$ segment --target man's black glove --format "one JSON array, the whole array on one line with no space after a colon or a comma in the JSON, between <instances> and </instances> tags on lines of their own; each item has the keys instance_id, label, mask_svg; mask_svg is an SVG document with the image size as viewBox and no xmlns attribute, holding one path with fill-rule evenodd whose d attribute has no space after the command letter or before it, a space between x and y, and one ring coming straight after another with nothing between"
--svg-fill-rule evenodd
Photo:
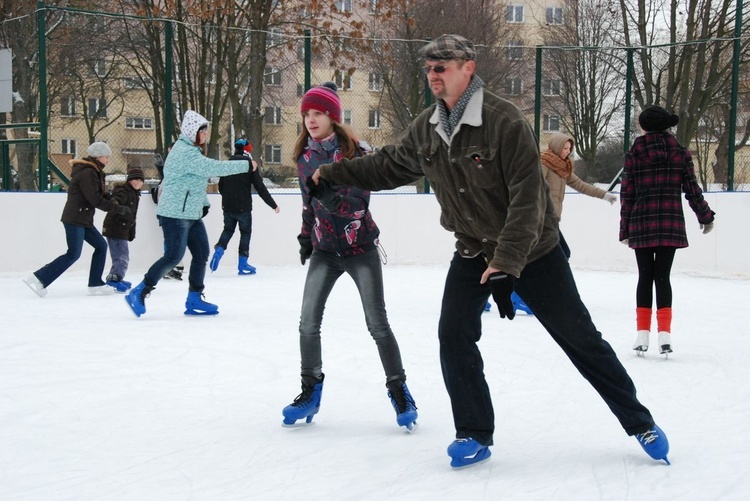
<instances>
[{"instance_id":1,"label":"man's black glove","mask_svg":"<svg viewBox=\"0 0 750 501\"><path fill-rule=\"evenodd\" d=\"M511 295L514 289L515 277L503 272L496 272L489 275L488 280L493 298L498 308L501 317L504 318L508 317L509 321L513 319L515 315L515 310L511 299Z\"/></svg>"},{"instance_id":2,"label":"man's black glove","mask_svg":"<svg viewBox=\"0 0 750 501\"><path fill-rule=\"evenodd\" d=\"M130 208L126 206L118 204L115 204L112 210L115 214L119 215L123 215L127 214L131 212Z\"/></svg>"},{"instance_id":3,"label":"man's black glove","mask_svg":"<svg viewBox=\"0 0 750 501\"><path fill-rule=\"evenodd\" d=\"M315 184L314 180L310 176L306 182L310 195L315 198L318 199L323 207L330 212L332 212L338 209L342 202L341 196L338 193L325 179L319 177L319 183Z\"/></svg>"},{"instance_id":4,"label":"man's black glove","mask_svg":"<svg viewBox=\"0 0 750 501\"><path fill-rule=\"evenodd\" d=\"M209 206L203 206L202 213L201 219L202 218L203 218L208 214L209 210Z\"/></svg>"},{"instance_id":5,"label":"man's black glove","mask_svg":"<svg viewBox=\"0 0 750 501\"><path fill-rule=\"evenodd\" d=\"M313 246L310 237L299 235L297 238L300 245L300 251L299 249L301 263L304 267L306 260L310 258L313 250Z\"/></svg>"}]
</instances>

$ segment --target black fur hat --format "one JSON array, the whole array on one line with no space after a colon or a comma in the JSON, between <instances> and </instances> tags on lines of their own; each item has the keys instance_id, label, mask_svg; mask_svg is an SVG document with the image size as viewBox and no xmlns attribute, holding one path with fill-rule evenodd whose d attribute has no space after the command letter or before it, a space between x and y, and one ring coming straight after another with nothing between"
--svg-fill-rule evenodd
<instances>
[{"instance_id":1,"label":"black fur hat","mask_svg":"<svg viewBox=\"0 0 750 501\"><path fill-rule=\"evenodd\" d=\"M675 114L671 114L661 106L651 105L644 108L639 117L639 124L644 131L663 131L677 125L679 121L679 117Z\"/></svg>"}]
</instances>

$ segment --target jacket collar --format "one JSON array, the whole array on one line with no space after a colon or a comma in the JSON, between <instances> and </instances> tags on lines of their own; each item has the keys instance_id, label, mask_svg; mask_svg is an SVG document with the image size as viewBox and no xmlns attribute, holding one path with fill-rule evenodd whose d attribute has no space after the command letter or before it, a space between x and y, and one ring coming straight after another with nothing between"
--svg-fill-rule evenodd
<instances>
[{"instance_id":1,"label":"jacket collar","mask_svg":"<svg viewBox=\"0 0 750 501\"><path fill-rule=\"evenodd\" d=\"M451 137L448 137L440 122L440 114L436 105L434 111L429 120L430 123L435 125L435 130L442 139L449 145L453 137L455 137L463 124L471 126L478 127L482 125L482 116L483 96L484 94L483 89L479 89L471 97L462 116Z\"/></svg>"}]
</instances>

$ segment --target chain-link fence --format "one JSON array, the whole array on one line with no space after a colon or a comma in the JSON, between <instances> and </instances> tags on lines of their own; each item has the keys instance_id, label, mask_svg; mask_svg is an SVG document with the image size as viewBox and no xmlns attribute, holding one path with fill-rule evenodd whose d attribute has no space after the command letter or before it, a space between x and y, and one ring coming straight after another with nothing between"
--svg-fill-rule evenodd
<instances>
[{"instance_id":1,"label":"chain-link fence","mask_svg":"<svg viewBox=\"0 0 750 501\"><path fill-rule=\"evenodd\" d=\"M223 24L95 12L44 6L32 16L2 22L2 31L14 34L14 83L17 96L12 115L14 123L39 123L25 128L0 129L8 140L31 139L31 144L3 142L3 190L48 190L67 182L69 159L85 156L88 143L105 140L114 152L107 170L111 180L122 180L128 168L143 168L149 183L159 182L158 166L179 132L179 120L186 109L194 109L210 120L209 156L227 159L237 138L248 137L269 187L274 190L298 190L296 162L292 155L303 125L299 109L306 87L335 81L343 108L342 121L374 149L394 142L409 123L433 101L424 77L418 50L426 41L384 37L364 39L314 30L304 37L296 29L263 31ZM668 75L674 60L674 46L646 49L547 47L528 48L519 41L492 45L478 45L477 71L487 89L517 104L535 126L542 150L553 132L569 133L576 141L576 172L588 182L609 183L618 175L627 146L637 134L637 115L642 105L672 103L682 119L675 135L693 151L697 175L707 191L750 189L750 160L745 135L750 114L747 90L741 87L736 104L731 102L731 80L714 68L694 69L692 81L654 83L653 79ZM728 42L711 41L679 50L721 52L725 66ZM729 121L733 103L737 108L736 153L731 157ZM713 93L711 101L693 99L696 85ZM423 180L398 191L423 192L430 189ZM711 70L725 77L719 81L709 80ZM661 94L653 88L669 88ZM646 72L657 67L661 73Z\"/></svg>"}]
</instances>

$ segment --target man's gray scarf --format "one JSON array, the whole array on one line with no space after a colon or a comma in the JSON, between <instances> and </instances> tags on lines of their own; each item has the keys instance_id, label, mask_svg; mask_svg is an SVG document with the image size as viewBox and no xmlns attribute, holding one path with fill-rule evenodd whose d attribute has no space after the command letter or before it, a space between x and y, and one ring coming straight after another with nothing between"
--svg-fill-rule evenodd
<instances>
[{"instance_id":1,"label":"man's gray scarf","mask_svg":"<svg viewBox=\"0 0 750 501\"><path fill-rule=\"evenodd\" d=\"M484 86L483 80L479 76L475 75L471 79L470 83L458 100L452 111L447 110L442 99L437 101L437 105L439 112L441 125L449 138L452 136L454 130L462 117L466 107L473 94Z\"/></svg>"}]
</instances>

